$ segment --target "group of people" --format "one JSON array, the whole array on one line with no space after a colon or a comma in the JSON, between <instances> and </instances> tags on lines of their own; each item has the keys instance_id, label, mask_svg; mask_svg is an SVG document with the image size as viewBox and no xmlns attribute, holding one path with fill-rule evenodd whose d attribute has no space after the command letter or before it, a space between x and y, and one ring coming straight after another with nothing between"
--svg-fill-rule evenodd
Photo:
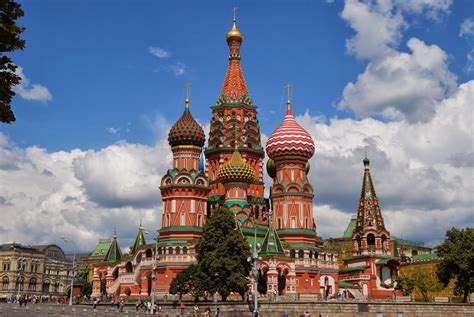
<instances>
[{"instance_id":1,"label":"group of people","mask_svg":"<svg viewBox=\"0 0 474 317\"><path fill-rule=\"evenodd\" d=\"M21 307L25 306L26 307L29 303L33 304L46 302L50 303L51 302L55 302L59 305L60 304L65 304L66 300L64 297L48 296L47 295L39 296L38 295L18 294L7 298L7 303L10 304L17 304Z\"/></svg>"},{"instance_id":2,"label":"group of people","mask_svg":"<svg viewBox=\"0 0 474 317\"><path fill-rule=\"evenodd\" d=\"M150 301L146 301L142 302L141 301L137 301L135 305L136 310L137 312L141 311L145 313L149 313L156 314L156 313L161 311L161 306L159 306L155 303L151 303Z\"/></svg>"}]
</instances>

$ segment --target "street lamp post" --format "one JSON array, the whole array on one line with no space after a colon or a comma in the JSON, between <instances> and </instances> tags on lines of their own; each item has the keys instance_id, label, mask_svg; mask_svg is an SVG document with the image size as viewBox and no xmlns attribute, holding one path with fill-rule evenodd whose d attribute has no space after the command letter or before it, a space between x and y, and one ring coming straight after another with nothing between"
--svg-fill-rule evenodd
<instances>
[{"instance_id":1,"label":"street lamp post","mask_svg":"<svg viewBox=\"0 0 474 317\"><path fill-rule=\"evenodd\" d=\"M67 243L71 243L71 244L73 247L73 255L72 270L72 274L70 287L69 306L72 306L73 302L73 289L74 285L75 269L75 260L76 254L75 249L75 245L73 241L64 237L61 237L62 240Z\"/></svg>"},{"instance_id":2,"label":"street lamp post","mask_svg":"<svg viewBox=\"0 0 474 317\"><path fill-rule=\"evenodd\" d=\"M157 253L158 244L159 238L159 230L155 239L155 250L153 259L152 270L152 303L151 305L153 313L154 315L155 309L155 298L156 282L156 278L157 260L159 261L160 258L159 257Z\"/></svg>"},{"instance_id":3,"label":"street lamp post","mask_svg":"<svg viewBox=\"0 0 474 317\"><path fill-rule=\"evenodd\" d=\"M27 259L22 256L22 251L21 246L17 249L14 244L12 247L11 245L11 247L13 251L19 251L20 255L18 259L19 264L18 271L18 275L16 284L17 288L17 296L19 295L21 287L21 275L24 269L24 265L26 260Z\"/></svg>"},{"instance_id":4,"label":"street lamp post","mask_svg":"<svg viewBox=\"0 0 474 317\"><path fill-rule=\"evenodd\" d=\"M258 305L258 263L259 257L258 253L261 248L260 244L258 243L257 242L257 228L255 223L254 228L254 242L253 247L251 244L250 246L252 249L252 257L251 259L253 263L253 276L254 278L253 285L254 293L253 291L254 303L254 314L255 316L259 316Z\"/></svg>"}]
</instances>

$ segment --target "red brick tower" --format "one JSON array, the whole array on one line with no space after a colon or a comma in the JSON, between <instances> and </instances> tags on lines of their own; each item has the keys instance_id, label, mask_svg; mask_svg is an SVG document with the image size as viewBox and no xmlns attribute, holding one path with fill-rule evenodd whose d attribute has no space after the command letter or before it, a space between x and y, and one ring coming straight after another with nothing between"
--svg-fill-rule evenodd
<instances>
[{"instance_id":1,"label":"red brick tower","mask_svg":"<svg viewBox=\"0 0 474 317\"><path fill-rule=\"evenodd\" d=\"M273 220L275 226L281 239L291 244L302 244L314 245L316 240L316 229L312 211L313 189L307 178L309 167L309 159L314 155L315 145L309 133L298 124L292 114L290 96L290 85L288 85L288 92L287 113L282 123L272 134L266 143L266 150L269 157L267 168L269 174L273 179L273 185L270 192L274 215Z\"/></svg>"},{"instance_id":2,"label":"red brick tower","mask_svg":"<svg viewBox=\"0 0 474 317\"><path fill-rule=\"evenodd\" d=\"M187 96L185 109L179 120L174 124L170 130L168 140L173 152L173 167L169 169L162 179L160 188L163 201L163 207L162 228L160 231L160 242L165 242L169 240L194 240L201 236L202 231L202 227L206 219L206 213L208 194L210 190L207 177L203 171L199 169L200 163L200 153L205 142L205 138L203 129L194 119L189 109L189 99Z\"/></svg>"},{"instance_id":3,"label":"red brick tower","mask_svg":"<svg viewBox=\"0 0 474 317\"><path fill-rule=\"evenodd\" d=\"M385 227L378 199L376 195L371 176L369 166L370 162L366 155L363 161L364 167L364 174L362 187L357 214L356 226L352 236L353 243L354 255L371 254L390 255L390 233Z\"/></svg>"},{"instance_id":4,"label":"red brick tower","mask_svg":"<svg viewBox=\"0 0 474 317\"><path fill-rule=\"evenodd\" d=\"M264 189L262 163L264 152L261 144L259 126L256 108L250 96L243 74L240 61L240 49L244 36L237 30L235 17L232 29L227 33L226 40L229 47L229 64L222 88L215 104L212 108L213 115L211 119L208 146L205 151L206 161L206 169L210 182L209 206L208 215L216 208L225 201L225 195L226 191L223 183L219 182L218 177L219 168L231 159L235 148L237 148L244 161L249 164L254 171L254 179L248 184L247 193L247 198L252 210L251 217L261 223L265 223L268 209L268 203L264 198Z\"/></svg>"},{"instance_id":5,"label":"red brick tower","mask_svg":"<svg viewBox=\"0 0 474 317\"><path fill-rule=\"evenodd\" d=\"M395 282L398 275L399 265L399 259L390 255L390 233L385 227L378 199L376 195L370 172L369 166L370 162L366 155L363 161L364 167L364 174L360 199L359 201L355 228L352 234L354 256L344 259L345 268L339 271L339 279L359 287L363 296L371 298L379 298L383 299L390 298L396 293L395 289Z\"/></svg>"}]
</instances>

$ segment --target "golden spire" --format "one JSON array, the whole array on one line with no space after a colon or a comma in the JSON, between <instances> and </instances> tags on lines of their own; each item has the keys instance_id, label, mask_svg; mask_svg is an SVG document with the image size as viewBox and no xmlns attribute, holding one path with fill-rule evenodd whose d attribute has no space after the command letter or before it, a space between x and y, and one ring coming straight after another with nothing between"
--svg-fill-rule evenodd
<instances>
[{"instance_id":1,"label":"golden spire","mask_svg":"<svg viewBox=\"0 0 474 317\"><path fill-rule=\"evenodd\" d=\"M190 101L189 96L191 84L190 83L186 83L185 86L186 90L186 94L185 105L187 111L189 109L189 105Z\"/></svg>"},{"instance_id":2,"label":"golden spire","mask_svg":"<svg viewBox=\"0 0 474 317\"><path fill-rule=\"evenodd\" d=\"M232 41L242 42L243 40L243 36L241 32L239 31L238 30L236 26L236 15L237 7L234 7L233 10L233 26L231 30L227 33L226 38L227 42L229 43Z\"/></svg>"},{"instance_id":3,"label":"golden spire","mask_svg":"<svg viewBox=\"0 0 474 317\"><path fill-rule=\"evenodd\" d=\"M292 85L293 84L289 83L284 87L287 88L288 97L287 98L287 114L291 114L291 97L292 89Z\"/></svg>"}]
</instances>

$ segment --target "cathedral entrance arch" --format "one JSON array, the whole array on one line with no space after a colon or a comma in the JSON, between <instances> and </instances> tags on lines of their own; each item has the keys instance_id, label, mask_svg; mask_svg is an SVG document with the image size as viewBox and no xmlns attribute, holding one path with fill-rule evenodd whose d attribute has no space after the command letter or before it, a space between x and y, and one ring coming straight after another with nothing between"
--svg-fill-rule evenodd
<instances>
[{"instance_id":1,"label":"cathedral entrance arch","mask_svg":"<svg viewBox=\"0 0 474 317\"><path fill-rule=\"evenodd\" d=\"M281 295L285 294L286 288L286 282L287 276L289 272L288 268L277 268L278 276L278 294Z\"/></svg>"}]
</instances>

